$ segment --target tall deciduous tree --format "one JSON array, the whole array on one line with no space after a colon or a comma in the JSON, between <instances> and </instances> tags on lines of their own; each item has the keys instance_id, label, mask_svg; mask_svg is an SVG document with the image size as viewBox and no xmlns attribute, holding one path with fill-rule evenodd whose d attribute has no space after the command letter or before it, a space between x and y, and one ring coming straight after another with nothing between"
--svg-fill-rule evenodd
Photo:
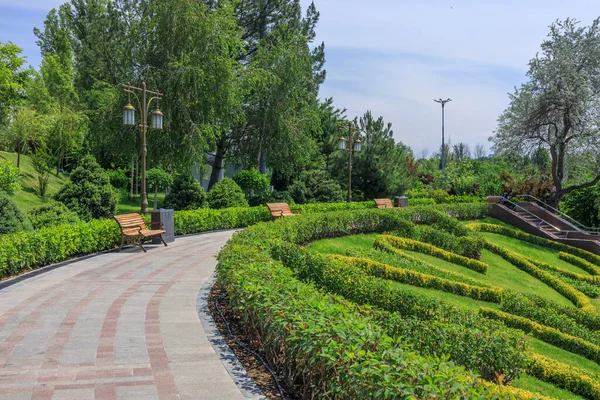
<instances>
[{"instance_id":1,"label":"tall deciduous tree","mask_svg":"<svg viewBox=\"0 0 600 400\"><path fill-rule=\"evenodd\" d=\"M491 138L498 152L510 152L531 153L541 146L550 152L552 185L548 203L556 207L563 196L575 190L592 186L600 181L600 158L590 167L594 172L594 178L586 182L564 187L566 155L580 153L588 149L594 149L597 155L600 149L600 20L596 19L589 27L581 27L576 20L569 19L551 24L549 36L542 44L540 54L530 61L527 75L529 80L510 95L511 105L499 118L498 128L495 136Z\"/></svg>"},{"instance_id":2,"label":"tall deciduous tree","mask_svg":"<svg viewBox=\"0 0 600 400\"><path fill-rule=\"evenodd\" d=\"M10 42L6 43L0 42L0 124L6 123L6 118L13 109L23 98L25 94L25 87L31 73L31 71L22 67L25 63L25 58L21 55L22 49Z\"/></svg>"},{"instance_id":3,"label":"tall deciduous tree","mask_svg":"<svg viewBox=\"0 0 600 400\"><path fill-rule=\"evenodd\" d=\"M20 168L20 157L22 153L32 146L37 146L44 142L45 128L44 116L40 115L34 110L28 107L22 107L14 113L12 122L6 131L4 141L14 149L17 153L17 168Z\"/></svg>"}]
</instances>

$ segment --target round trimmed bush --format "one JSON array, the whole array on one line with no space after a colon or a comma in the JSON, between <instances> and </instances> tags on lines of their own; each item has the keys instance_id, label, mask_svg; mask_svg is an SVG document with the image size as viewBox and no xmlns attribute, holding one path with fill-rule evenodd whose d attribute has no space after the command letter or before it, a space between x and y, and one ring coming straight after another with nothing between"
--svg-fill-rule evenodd
<instances>
[{"instance_id":1,"label":"round trimmed bush","mask_svg":"<svg viewBox=\"0 0 600 400\"><path fill-rule=\"evenodd\" d=\"M46 204L33 208L27 212L27 214L32 224L34 229L38 229L50 226L54 226L64 224L71 224L79 222L80 220L77 214L68 209L64 204L56 201L51 201Z\"/></svg>"},{"instance_id":2,"label":"round trimmed bush","mask_svg":"<svg viewBox=\"0 0 600 400\"><path fill-rule=\"evenodd\" d=\"M258 196L263 197L266 193L269 186L269 180L266 175L262 174L255 169L250 169L241 171L235 174L232 178L239 186L245 194L248 199L254 196ZM253 192L253 195L250 193Z\"/></svg>"},{"instance_id":3,"label":"round trimmed bush","mask_svg":"<svg viewBox=\"0 0 600 400\"><path fill-rule=\"evenodd\" d=\"M248 205L242 190L236 182L230 178L226 178L214 185L208 193L207 200L210 208L217 209L236 207L247 207Z\"/></svg>"},{"instance_id":4,"label":"round trimmed bush","mask_svg":"<svg viewBox=\"0 0 600 400\"><path fill-rule=\"evenodd\" d=\"M65 184L56 195L55 199L64 204L72 211L76 213L81 219L86 220L111 217L115 214L118 197L117 193L111 184L109 176L105 170L99 165L93 156L89 155L82 158L78 166L72 173L70 177L70 181Z\"/></svg>"},{"instance_id":5,"label":"round trimmed bush","mask_svg":"<svg viewBox=\"0 0 600 400\"><path fill-rule=\"evenodd\" d=\"M0 234L4 234L23 231L29 231L33 230L31 223L27 217L19 209L14 201L4 192L0 191Z\"/></svg>"},{"instance_id":6,"label":"round trimmed bush","mask_svg":"<svg viewBox=\"0 0 600 400\"><path fill-rule=\"evenodd\" d=\"M344 200L343 192L340 186L335 180L328 179L325 171L313 170L311 171L303 171L298 180L288 187L288 191L295 202L299 204L312 203L339 202Z\"/></svg>"},{"instance_id":7,"label":"round trimmed bush","mask_svg":"<svg viewBox=\"0 0 600 400\"><path fill-rule=\"evenodd\" d=\"M176 210L190 210L202 208L204 205L206 194L198 181L190 174L179 174L176 177L170 191L165 199L164 206L166 208L172 208Z\"/></svg>"}]
</instances>

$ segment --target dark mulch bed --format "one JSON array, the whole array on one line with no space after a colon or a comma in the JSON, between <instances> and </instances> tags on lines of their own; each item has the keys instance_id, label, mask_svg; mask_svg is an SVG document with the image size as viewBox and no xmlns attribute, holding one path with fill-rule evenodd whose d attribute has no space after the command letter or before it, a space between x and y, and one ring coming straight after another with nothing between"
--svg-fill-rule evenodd
<instances>
[{"instance_id":1,"label":"dark mulch bed","mask_svg":"<svg viewBox=\"0 0 600 400\"><path fill-rule=\"evenodd\" d=\"M268 399L281 399L278 389L271 375L256 357L241 347L228 332L227 327L215 306L215 300L228 323L234 336L246 346L259 353L264 360L264 356L250 338L246 337L244 331L241 327L240 323L240 319L229 306L228 294L224 288L219 284L215 283L210 292L209 301L209 309L214 320L222 336L232 350L239 361L244 367L248 374ZM284 394L287 399L296 399L294 395L287 392L284 387ZM281 383L282 379L278 377Z\"/></svg>"}]
</instances>

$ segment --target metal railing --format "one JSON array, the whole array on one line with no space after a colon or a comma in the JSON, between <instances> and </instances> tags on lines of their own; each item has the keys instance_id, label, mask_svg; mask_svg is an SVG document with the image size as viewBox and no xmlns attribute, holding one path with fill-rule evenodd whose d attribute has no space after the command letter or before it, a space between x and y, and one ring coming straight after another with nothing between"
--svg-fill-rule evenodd
<instances>
[{"instance_id":1,"label":"metal railing","mask_svg":"<svg viewBox=\"0 0 600 400\"><path fill-rule=\"evenodd\" d=\"M594 227L589 227L576 220L563 212L553 207L541 200L531 195L518 195L514 197L520 197L533 199L542 209L549 211L554 214L558 215L562 218L573 224L581 232L593 235L600 235L600 228ZM573 231L566 231L569 232L575 232Z\"/></svg>"},{"instance_id":2,"label":"metal railing","mask_svg":"<svg viewBox=\"0 0 600 400\"><path fill-rule=\"evenodd\" d=\"M541 229L541 224L545 224L549 226L553 229L558 232L561 232L561 229L553 225L547 221L537 215L534 214L528 210L517 204L508 199L504 198L499 204L504 205L509 204L513 206L515 210L518 209L525 212L539 221L536 225L537 228Z\"/></svg>"}]
</instances>

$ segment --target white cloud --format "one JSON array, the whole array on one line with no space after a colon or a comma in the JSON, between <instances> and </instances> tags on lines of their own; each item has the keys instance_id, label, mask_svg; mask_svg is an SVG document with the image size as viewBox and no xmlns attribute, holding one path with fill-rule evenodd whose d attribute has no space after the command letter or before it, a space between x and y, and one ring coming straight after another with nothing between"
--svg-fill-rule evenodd
<instances>
[{"instance_id":1,"label":"white cloud","mask_svg":"<svg viewBox=\"0 0 600 400\"><path fill-rule=\"evenodd\" d=\"M19 1L11 0L0 0L0 8L8 8L21 9L43 11L49 11L53 8L55 8L68 1L64 0L17 0Z\"/></svg>"}]
</instances>

